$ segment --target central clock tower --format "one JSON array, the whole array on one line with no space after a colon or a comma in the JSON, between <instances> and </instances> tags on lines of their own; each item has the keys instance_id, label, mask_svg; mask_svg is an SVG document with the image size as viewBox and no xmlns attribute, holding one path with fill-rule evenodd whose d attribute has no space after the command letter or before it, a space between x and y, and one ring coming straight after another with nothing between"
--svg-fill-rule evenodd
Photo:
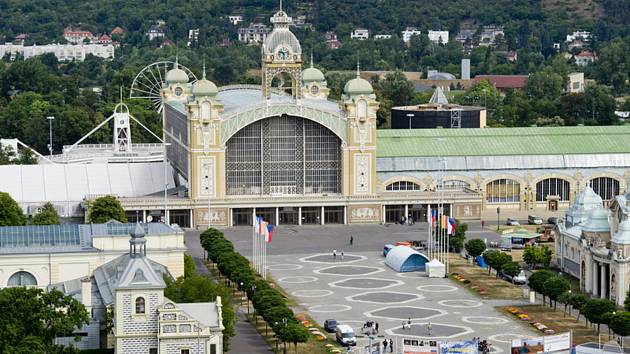
<instances>
[{"instance_id":1,"label":"central clock tower","mask_svg":"<svg viewBox=\"0 0 630 354\"><path fill-rule=\"evenodd\" d=\"M271 99L272 81L276 76L286 74L291 78L291 91L293 98L298 99L302 97L300 92L301 82L302 53L300 44L294 34L290 31L289 27L292 23L292 18L287 15L281 8L271 19L274 28L265 40L262 46L262 90L263 96L267 99Z\"/></svg>"}]
</instances>

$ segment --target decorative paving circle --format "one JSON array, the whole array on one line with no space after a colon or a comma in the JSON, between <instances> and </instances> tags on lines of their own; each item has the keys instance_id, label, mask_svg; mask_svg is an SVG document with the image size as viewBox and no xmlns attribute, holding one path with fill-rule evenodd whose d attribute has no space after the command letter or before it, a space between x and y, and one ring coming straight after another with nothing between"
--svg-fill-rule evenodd
<instances>
[{"instance_id":1,"label":"decorative paving circle","mask_svg":"<svg viewBox=\"0 0 630 354\"><path fill-rule=\"evenodd\" d=\"M458 288L454 286L448 285L424 285L422 286L418 286L416 289L421 291L430 292L440 293L456 291L458 290Z\"/></svg>"},{"instance_id":2,"label":"decorative paving circle","mask_svg":"<svg viewBox=\"0 0 630 354\"><path fill-rule=\"evenodd\" d=\"M336 257L333 257L332 253L325 253L313 255L305 257L299 259L300 262L313 263L323 263L327 264L334 263L341 263L343 264L348 263L352 263L360 261L367 259L367 257L365 256L350 254L344 254L343 260L341 257L340 250Z\"/></svg>"},{"instance_id":3,"label":"decorative paving circle","mask_svg":"<svg viewBox=\"0 0 630 354\"><path fill-rule=\"evenodd\" d=\"M314 273L319 274L337 275L346 276L352 276L363 275L365 276L386 271L382 268L378 267L363 266L351 265L341 265L339 266L333 266L322 268L323 269L314 270Z\"/></svg>"},{"instance_id":4,"label":"decorative paving circle","mask_svg":"<svg viewBox=\"0 0 630 354\"><path fill-rule=\"evenodd\" d=\"M381 304L388 303L386 304L395 303L404 303L424 298L423 296L416 294L410 293L396 292L383 291L379 292L369 292L358 294L352 296L346 297L346 301L359 302L363 302Z\"/></svg>"},{"instance_id":5,"label":"decorative paving circle","mask_svg":"<svg viewBox=\"0 0 630 354\"><path fill-rule=\"evenodd\" d=\"M451 300L443 300L438 302L438 305L439 304L446 307L459 308L463 308L478 307L482 306L482 303L477 301L472 300L460 299L455 299Z\"/></svg>"},{"instance_id":6,"label":"decorative paving circle","mask_svg":"<svg viewBox=\"0 0 630 354\"><path fill-rule=\"evenodd\" d=\"M308 298L324 297L327 296L334 294L334 292L330 290L320 289L322 290L314 289L312 290L297 290L291 293L294 296Z\"/></svg>"},{"instance_id":7,"label":"decorative paving circle","mask_svg":"<svg viewBox=\"0 0 630 354\"><path fill-rule=\"evenodd\" d=\"M402 326L398 326L385 331L390 335L402 335L406 337L412 337L432 339L435 338L451 338L466 335L474 332L471 328L462 326L450 325L431 322L432 331L430 335L427 329L427 322L419 323L413 323L413 321L410 329L402 329Z\"/></svg>"},{"instance_id":8,"label":"decorative paving circle","mask_svg":"<svg viewBox=\"0 0 630 354\"><path fill-rule=\"evenodd\" d=\"M395 286L404 284L404 282L398 280L394 280L374 278L349 278L329 283L329 286L333 287L355 289L383 289Z\"/></svg>"},{"instance_id":9,"label":"decorative paving circle","mask_svg":"<svg viewBox=\"0 0 630 354\"><path fill-rule=\"evenodd\" d=\"M510 333L505 333L503 334L499 334L493 335L487 338L491 341L493 341L505 343L510 343L515 339L520 339L528 337L526 335Z\"/></svg>"},{"instance_id":10,"label":"decorative paving circle","mask_svg":"<svg viewBox=\"0 0 630 354\"><path fill-rule=\"evenodd\" d=\"M484 316L464 316L463 318L462 316L462 321L467 323L487 325L497 325L504 324L509 322L507 319L498 317Z\"/></svg>"},{"instance_id":11,"label":"decorative paving circle","mask_svg":"<svg viewBox=\"0 0 630 354\"><path fill-rule=\"evenodd\" d=\"M286 276L288 277L283 277L279 279L278 278L278 282L282 282L292 284L298 284L305 283L314 282L318 280L318 278L313 276Z\"/></svg>"},{"instance_id":12,"label":"decorative paving circle","mask_svg":"<svg viewBox=\"0 0 630 354\"><path fill-rule=\"evenodd\" d=\"M309 311L317 313L332 312L340 312L347 311L352 309L352 307L348 305L338 304L328 304L324 305L316 305L309 308Z\"/></svg>"},{"instance_id":13,"label":"decorative paving circle","mask_svg":"<svg viewBox=\"0 0 630 354\"><path fill-rule=\"evenodd\" d=\"M271 270L281 271L288 270L298 270L303 268L303 266L298 264L273 264L265 267L266 269Z\"/></svg>"},{"instance_id":14,"label":"decorative paving circle","mask_svg":"<svg viewBox=\"0 0 630 354\"><path fill-rule=\"evenodd\" d=\"M443 310L410 306L390 306L382 308L363 314L367 317L374 317L391 319L406 320L410 318L413 320L426 320L447 314L447 312Z\"/></svg>"}]
</instances>

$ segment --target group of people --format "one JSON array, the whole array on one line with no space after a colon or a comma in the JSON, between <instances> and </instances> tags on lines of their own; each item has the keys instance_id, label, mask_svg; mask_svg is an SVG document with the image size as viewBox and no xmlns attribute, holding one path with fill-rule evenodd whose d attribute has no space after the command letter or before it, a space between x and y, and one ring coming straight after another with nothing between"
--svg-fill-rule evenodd
<instances>
[{"instance_id":1,"label":"group of people","mask_svg":"<svg viewBox=\"0 0 630 354\"><path fill-rule=\"evenodd\" d=\"M389 352L392 353L393 353L393 341L390 337L389 341L388 339L384 339L382 343L383 347L383 353L386 353L389 346Z\"/></svg>"},{"instance_id":2,"label":"group of people","mask_svg":"<svg viewBox=\"0 0 630 354\"><path fill-rule=\"evenodd\" d=\"M363 324L362 331L367 334L378 334L379 329L379 325L378 322L368 320Z\"/></svg>"},{"instance_id":3,"label":"group of people","mask_svg":"<svg viewBox=\"0 0 630 354\"><path fill-rule=\"evenodd\" d=\"M341 260L343 261L344 257L344 252L343 250L338 254L336 249L332 251L332 256L334 260L336 260L338 255L339 255Z\"/></svg>"},{"instance_id":4,"label":"group of people","mask_svg":"<svg viewBox=\"0 0 630 354\"><path fill-rule=\"evenodd\" d=\"M401 216L400 220L399 221L400 224L403 225L407 224L408 225L414 225L415 223L414 217L410 216L407 219L405 216Z\"/></svg>"},{"instance_id":5,"label":"group of people","mask_svg":"<svg viewBox=\"0 0 630 354\"><path fill-rule=\"evenodd\" d=\"M475 340L478 344L478 352L481 354L489 354L491 345L487 340L482 340L478 337L474 337L473 340Z\"/></svg>"}]
</instances>

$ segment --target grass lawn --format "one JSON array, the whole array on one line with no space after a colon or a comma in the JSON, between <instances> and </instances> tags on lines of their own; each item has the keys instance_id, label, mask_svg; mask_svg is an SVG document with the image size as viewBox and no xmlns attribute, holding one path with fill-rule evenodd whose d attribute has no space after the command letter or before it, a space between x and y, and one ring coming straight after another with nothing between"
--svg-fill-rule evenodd
<instances>
[{"instance_id":1,"label":"grass lawn","mask_svg":"<svg viewBox=\"0 0 630 354\"><path fill-rule=\"evenodd\" d=\"M558 304L558 310L554 311L552 307L539 305L518 306L518 309L528 314L530 319L529 323L524 321L521 323L527 327L531 323L539 322L558 333L572 331L573 335L573 343L577 345L588 342L598 342L598 336L596 332L596 328L585 326L585 320L582 315L579 321L574 317L567 315L563 312L560 304ZM507 311L507 307L502 307L498 309L512 317L515 317ZM603 332L601 341L608 340L607 333Z\"/></svg>"},{"instance_id":2,"label":"grass lawn","mask_svg":"<svg viewBox=\"0 0 630 354\"><path fill-rule=\"evenodd\" d=\"M450 278L471 291L471 292L484 299L523 299L523 290L517 286L510 283L502 279L496 277L494 273L489 275L487 269L476 266L460 257L453 257L450 262L450 273L456 273L460 275L465 279L470 281L470 283L462 282L456 279L451 274Z\"/></svg>"}]
</instances>

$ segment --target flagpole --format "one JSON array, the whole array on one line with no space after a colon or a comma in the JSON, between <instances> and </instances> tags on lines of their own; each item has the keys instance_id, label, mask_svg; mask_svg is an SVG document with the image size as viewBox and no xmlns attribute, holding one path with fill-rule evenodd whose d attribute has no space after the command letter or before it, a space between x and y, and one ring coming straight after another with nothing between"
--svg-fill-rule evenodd
<instances>
[{"instance_id":1,"label":"flagpole","mask_svg":"<svg viewBox=\"0 0 630 354\"><path fill-rule=\"evenodd\" d=\"M252 232L252 251L253 253L252 262L254 270L257 271L257 262L256 241L256 217L255 213L253 213Z\"/></svg>"}]
</instances>

